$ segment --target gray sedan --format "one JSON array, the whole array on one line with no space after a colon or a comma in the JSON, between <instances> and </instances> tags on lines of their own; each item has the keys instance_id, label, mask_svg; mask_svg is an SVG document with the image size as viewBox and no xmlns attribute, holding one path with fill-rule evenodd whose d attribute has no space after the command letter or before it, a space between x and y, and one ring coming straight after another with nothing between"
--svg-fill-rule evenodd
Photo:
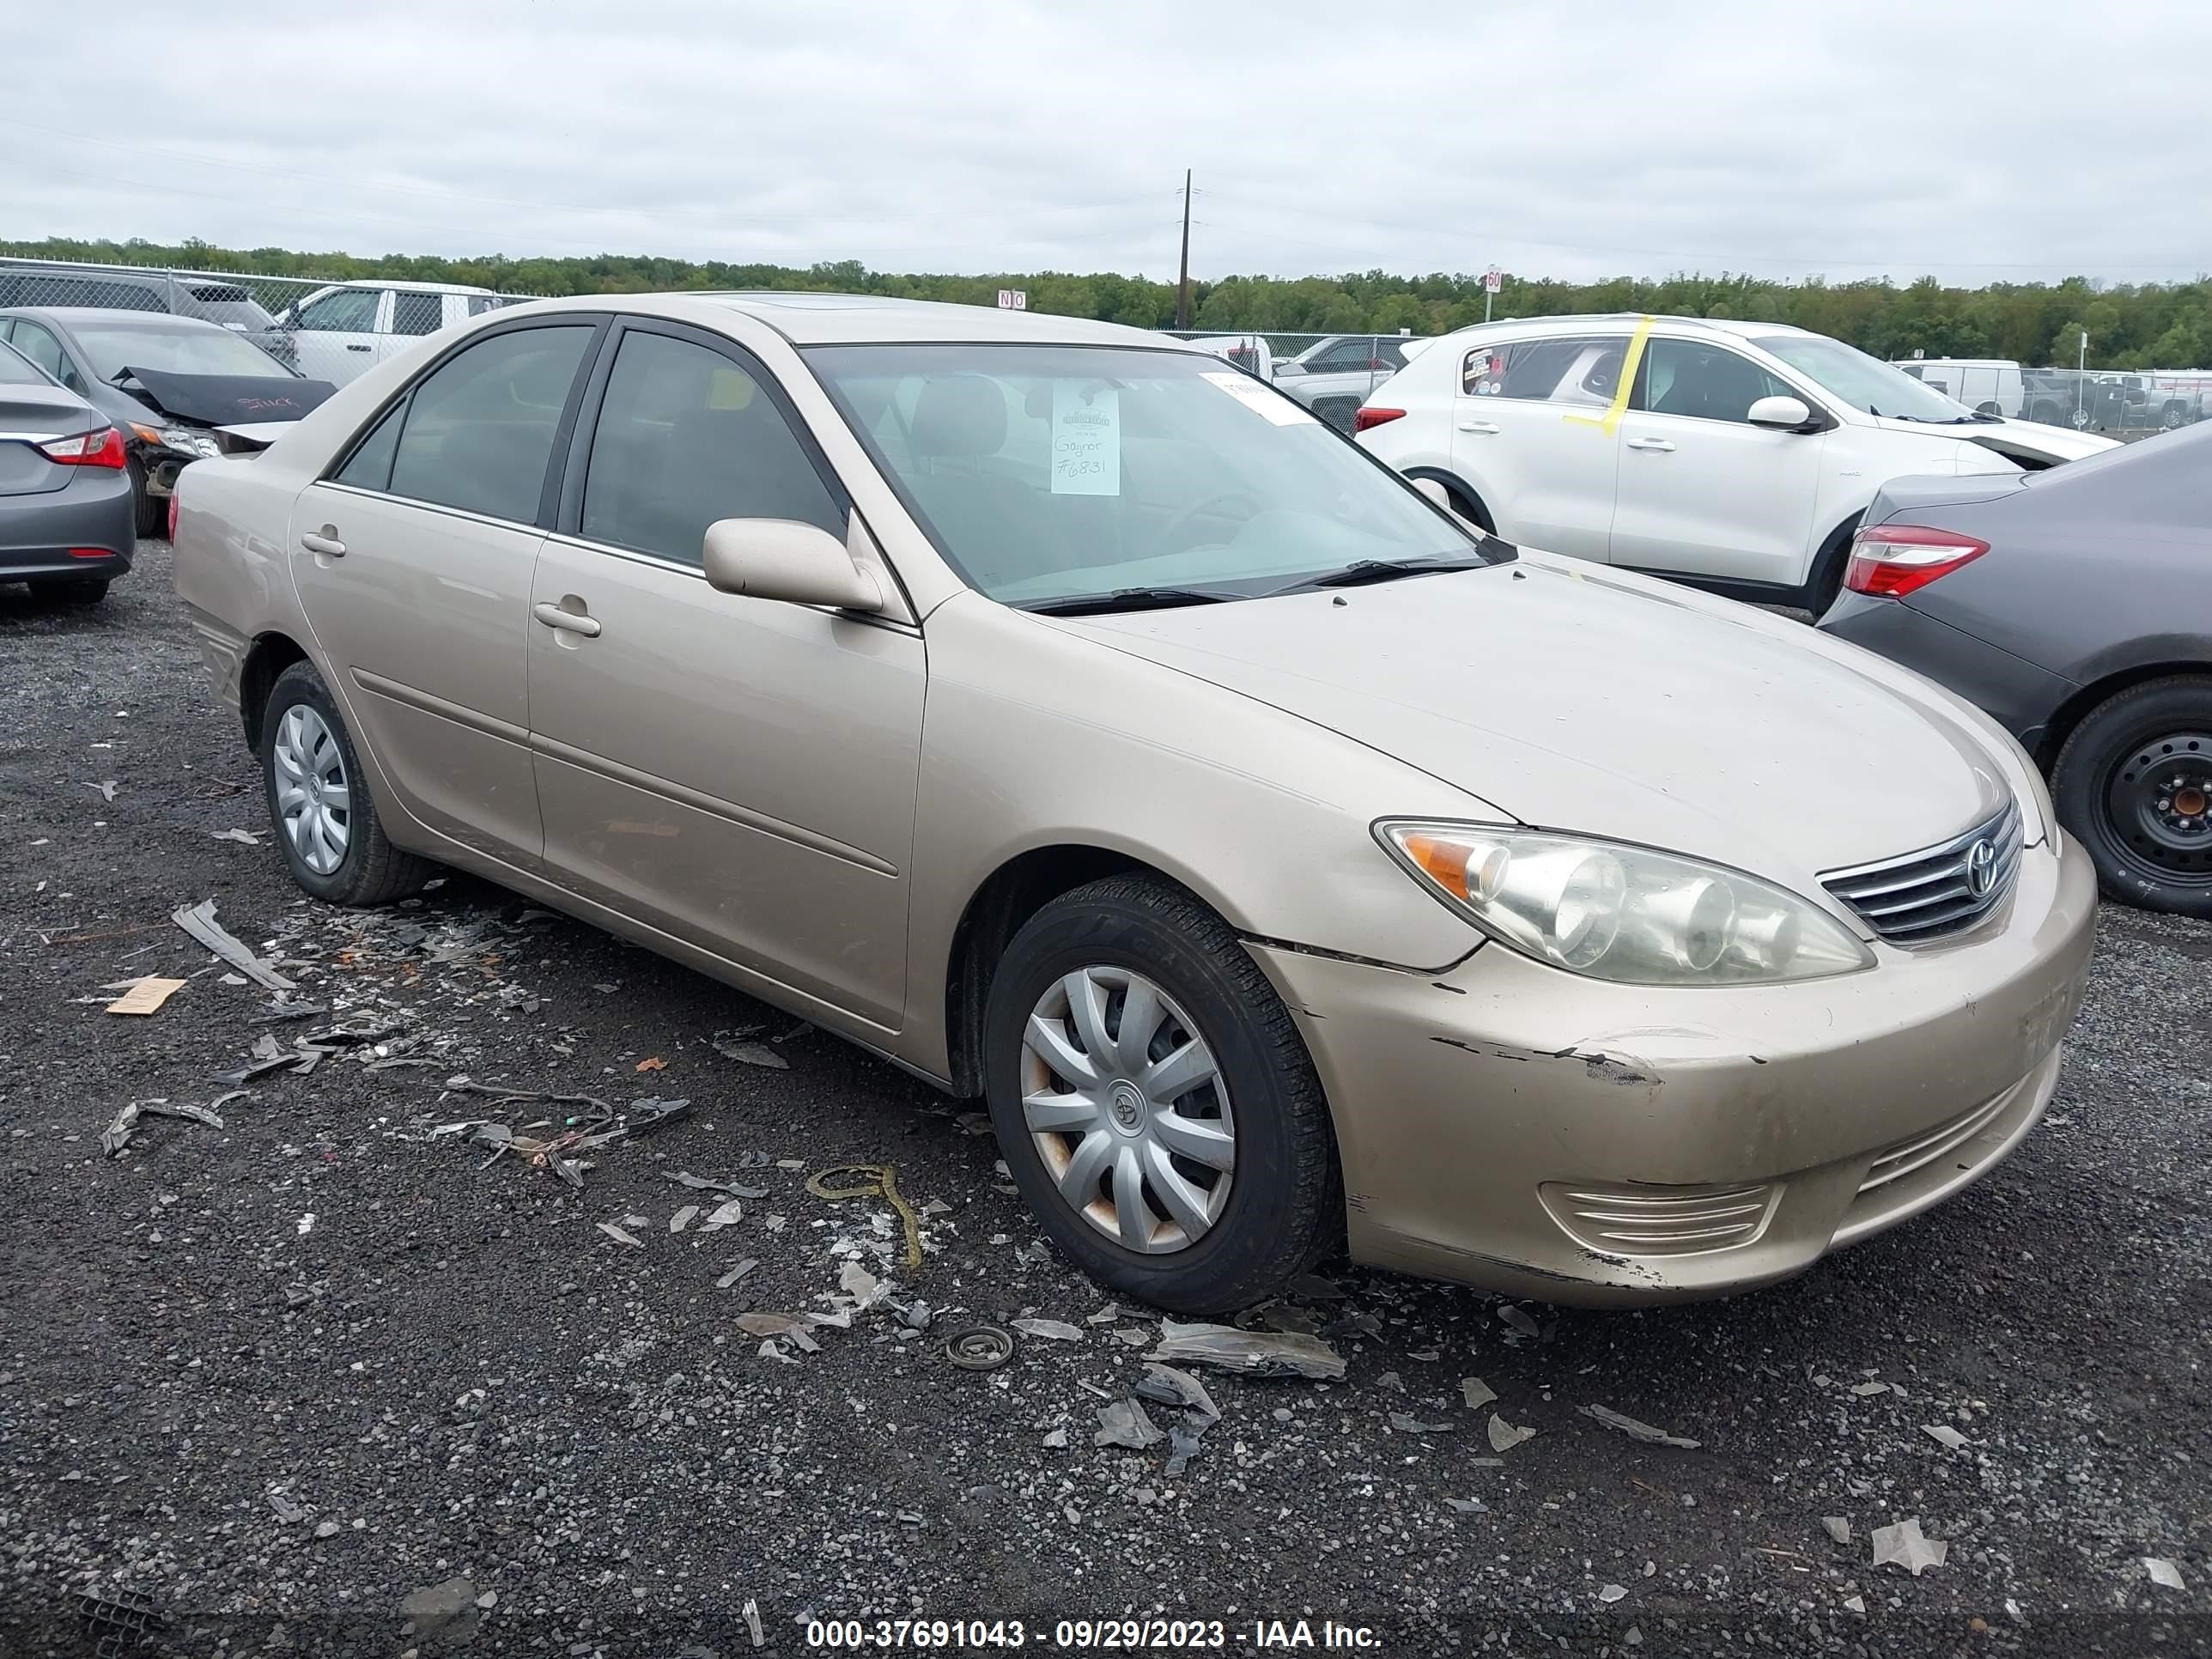
<instances>
[{"instance_id":1,"label":"gray sedan","mask_svg":"<svg viewBox=\"0 0 2212 1659\"><path fill-rule=\"evenodd\" d=\"M133 552L132 495L122 434L102 414L5 344L0 344L0 581L27 580L35 597L79 605L102 599L112 578L128 570Z\"/></svg>"},{"instance_id":2,"label":"gray sedan","mask_svg":"<svg viewBox=\"0 0 2212 1659\"><path fill-rule=\"evenodd\" d=\"M2212 428L2196 428L2049 470L2012 477L1896 479L1877 495L1856 536L1843 593L1818 626L1914 669L1971 699L2010 729L2049 775L2060 819L2087 848L2106 896L2156 909L2212 919Z\"/></svg>"}]
</instances>

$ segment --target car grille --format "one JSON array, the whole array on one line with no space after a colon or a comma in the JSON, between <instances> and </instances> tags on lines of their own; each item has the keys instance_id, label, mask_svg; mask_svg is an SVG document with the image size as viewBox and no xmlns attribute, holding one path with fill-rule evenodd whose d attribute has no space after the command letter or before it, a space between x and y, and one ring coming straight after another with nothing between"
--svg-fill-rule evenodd
<instances>
[{"instance_id":1,"label":"car grille","mask_svg":"<svg viewBox=\"0 0 2212 1659\"><path fill-rule=\"evenodd\" d=\"M1908 945L1930 942L1969 928L1995 908L2009 891L2017 875L2023 844L2023 827L2017 802L2009 802L2000 812L1962 834L1934 847L1881 862L1826 872L1821 878L1823 886L1890 942ZM1977 865L1985 872L1986 885L1976 891ZM1988 851L1977 857L1977 849L1986 844Z\"/></svg>"},{"instance_id":2,"label":"car grille","mask_svg":"<svg viewBox=\"0 0 2212 1659\"><path fill-rule=\"evenodd\" d=\"M1601 1252L1628 1255L1673 1255L1723 1249L1750 1243L1765 1230L1780 1192L1777 1186L1764 1183L1727 1188L1626 1188L1545 1185L1540 1195L1559 1224L1584 1244Z\"/></svg>"}]
</instances>

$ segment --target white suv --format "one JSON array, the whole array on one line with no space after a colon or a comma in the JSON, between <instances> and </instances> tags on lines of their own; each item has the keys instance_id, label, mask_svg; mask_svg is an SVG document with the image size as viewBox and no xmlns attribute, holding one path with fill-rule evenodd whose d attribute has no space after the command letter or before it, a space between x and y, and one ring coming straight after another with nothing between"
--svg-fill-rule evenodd
<instances>
[{"instance_id":1,"label":"white suv","mask_svg":"<svg viewBox=\"0 0 2212 1659\"><path fill-rule=\"evenodd\" d=\"M1440 483L1461 514L1511 542L1669 576L1740 599L1824 610L1837 592L1854 526L1879 487L1905 474L2017 473L2109 448L2110 441L2045 426L1977 415L1894 368L1830 337L1776 324L1608 314L1481 325L1442 338L1370 394L1357 416L1359 443L1405 475Z\"/></svg>"},{"instance_id":2,"label":"white suv","mask_svg":"<svg viewBox=\"0 0 2212 1659\"><path fill-rule=\"evenodd\" d=\"M501 306L503 301L490 290L466 286L400 281L366 282L321 288L288 307L276 318L276 327L292 337L296 345L296 366L308 377L342 386L383 360L400 354L420 338Z\"/></svg>"}]
</instances>

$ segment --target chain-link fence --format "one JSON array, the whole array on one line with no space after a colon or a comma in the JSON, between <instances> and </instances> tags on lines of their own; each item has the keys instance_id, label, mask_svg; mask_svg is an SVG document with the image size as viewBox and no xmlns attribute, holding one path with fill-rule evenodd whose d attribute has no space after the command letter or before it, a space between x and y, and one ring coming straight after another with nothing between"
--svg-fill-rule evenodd
<instances>
[{"instance_id":1,"label":"chain-link fence","mask_svg":"<svg viewBox=\"0 0 2212 1659\"><path fill-rule=\"evenodd\" d=\"M1408 335L1188 330L1159 331L1210 348L1233 365L1270 382L1313 410L1322 420L1346 433L1353 430L1355 412L1369 395L1429 343L1426 337Z\"/></svg>"},{"instance_id":2,"label":"chain-link fence","mask_svg":"<svg viewBox=\"0 0 2212 1659\"><path fill-rule=\"evenodd\" d=\"M372 280L331 283L312 279L0 258L0 313L49 308L94 308L163 313L193 319L233 331L308 379L343 385L379 362L403 351L417 338L524 297L457 285ZM12 327L0 322L18 349L37 360L47 345L33 319L18 318Z\"/></svg>"}]
</instances>

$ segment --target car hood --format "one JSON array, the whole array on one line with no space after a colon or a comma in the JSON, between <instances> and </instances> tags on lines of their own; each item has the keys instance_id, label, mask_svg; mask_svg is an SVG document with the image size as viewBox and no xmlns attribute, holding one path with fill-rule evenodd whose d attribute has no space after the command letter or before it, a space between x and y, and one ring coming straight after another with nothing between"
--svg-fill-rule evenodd
<instances>
[{"instance_id":1,"label":"car hood","mask_svg":"<svg viewBox=\"0 0 2212 1659\"><path fill-rule=\"evenodd\" d=\"M1924 436L1949 437L1987 449L2012 460L2031 465L2046 466L2087 457L2116 447L2116 441L2048 424L2005 418L1954 426L1929 424L1877 416L1874 423L1883 429L1916 434Z\"/></svg>"},{"instance_id":2,"label":"car hood","mask_svg":"<svg viewBox=\"0 0 2212 1659\"><path fill-rule=\"evenodd\" d=\"M328 382L284 376L234 376L179 374L133 368L129 372L137 384L134 395L168 418L183 424L218 427L244 423L263 424L299 421L333 394L336 388Z\"/></svg>"},{"instance_id":3,"label":"car hood","mask_svg":"<svg viewBox=\"0 0 2212 1659\"><path fill-rule=\"evenodd\" d=\"M1063 620L1065 624L1164 665L1244 694L1410 763L1522 823L1684 851L1804 887L1817 872L1900 854L1945 839L1994 812L2009 793L1998 764L1965 725L1826 653L1797 644L1763 612L1713 613L1613 582L1602 567L1541 555L1476 571L1244 602Z\"/></svg>"}]
</instances>

